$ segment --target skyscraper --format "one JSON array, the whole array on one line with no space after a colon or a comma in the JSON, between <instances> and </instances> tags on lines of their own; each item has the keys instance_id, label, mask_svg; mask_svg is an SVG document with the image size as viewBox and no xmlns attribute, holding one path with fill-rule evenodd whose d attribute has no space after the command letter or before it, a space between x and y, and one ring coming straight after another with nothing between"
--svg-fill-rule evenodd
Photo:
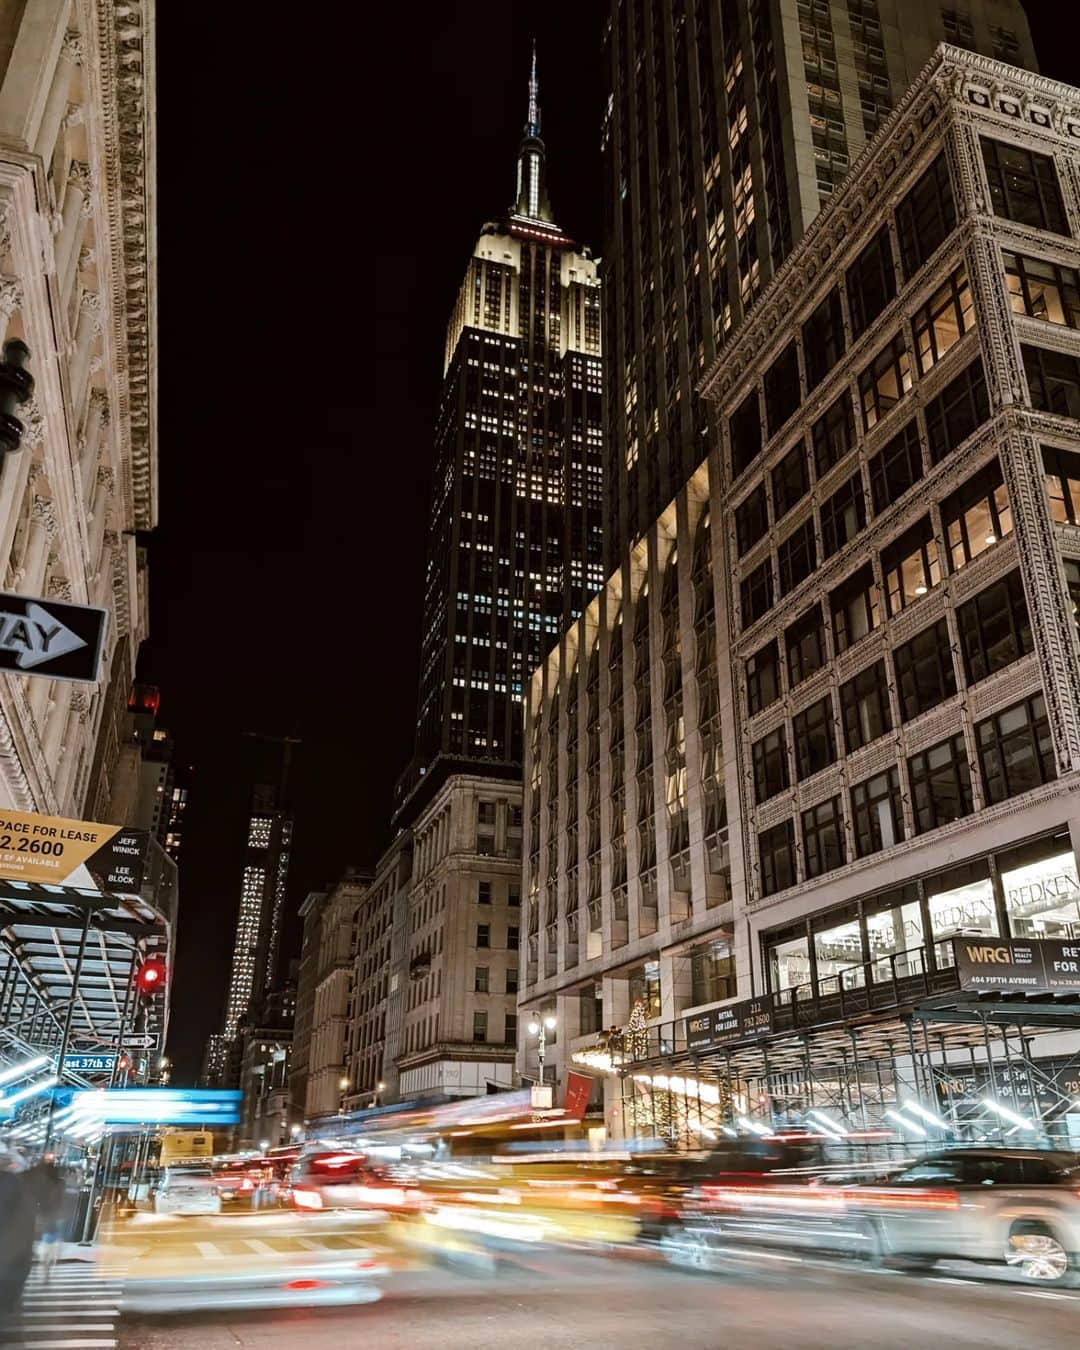
<instances>
[{"instance_id":1,"label":"skyscraper","mask_svg":"<svg viewBox=\"0 0 1080 1350\"><path fill-rule=\"evenodd\" d=\"M398 820L423 808L414 791L423 780L434 791L433 767L477 769L477 760L514 778L521 774L521 699L527 676L561 630L575 619L602 580L601 315L597 262L555 223L547 192L534 51L525 128L517 156L516 196L507 214L482 228L448 323L444 372L436 426L431 524L424 590L421 670L414 759L397 787Z\"/></svg>"},{"instance_id":2,"label":"skyscraper","mask_svg":"<svg viewBox=\"0 0 1080 1350\"><path fill-rule=\"evenodd\" d=\"M1017 0L974 0L951 8L926 0L613 0L603 45L610 90L602 131L605 190L603 261L608 416L604 545L607 573L615 568L708 455L708 415L693 390L737 326L941 40L1034 70L1035 60L1026 18Z\"/></svg>"},{"instance_id":3,"label":"skyscraper","mask_svg":"<svg viewBox=\"0 0 1080 1350\"><path fill-rule=\"evenodd\" d=\"M280 943L282 914L289 867L293 823L291 814L285 806L283 792L266 784L255 787L247 819L246 850L242 872L239 913L222 1032L210 1037L204 1059L202 1078L207 1084L234 1080L238 1064L237 1034L245 1018L258 1016L276 981Z\"/></svg>"}]
</instances>

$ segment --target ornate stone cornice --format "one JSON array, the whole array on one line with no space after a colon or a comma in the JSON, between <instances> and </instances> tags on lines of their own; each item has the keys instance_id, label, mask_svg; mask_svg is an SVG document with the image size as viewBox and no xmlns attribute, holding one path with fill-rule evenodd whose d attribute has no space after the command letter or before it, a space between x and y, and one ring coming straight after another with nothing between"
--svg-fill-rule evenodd
<instances>
[{"instance_id":1,"label":"ornate stone cornice","mask_svg":"<svg viewBox=\"0 0 1080 1350\"><path fill-rule=\"evenodd\" d=\"M47 587L47 594L51 598L70 601L73 595L71 582L66 577L58 576L50 576Z\"/></svg>"},{"instance_id":2,"label":"ornate stone cornice","mask_svg":"<svg viewBox=\"0 0 1080 1350\"><path fill-rule=\"evenodd\" d=\"M90 195L93 185L93 179L89 165L81 161L72 161L68 174L68 184L82 192L84 198Z\"/></svg>"},{"instance_id":3,"label":"ornate stone cornice","mask_svg":"<svg viewBox=\"0 0 1080 1350\"><path fill-rule=\"evenodd\" d=\"M62 41L61 53L62 57L74 65L81 65L84 58L84 48L82 36L77 30L67 30Z\"/></svg>"},{"instance_id":4,"label":"ornate stone cornice","mask_svg":"<svg viewBox=\"0 0 1080 1350\"><path fill-rule=\"evenodd\" d=\"M122 384L117 408L122 424L121 449L130 471L125 488L136 529L153 528L157 517L156 298L156 202L155 198L156 136L153 50L155 10L154 0L101 0L96 8L101 61L102 105L108 177L107 227L118 282L113 304L114 343L127 383Z\"/></svg>"}]
</instances>

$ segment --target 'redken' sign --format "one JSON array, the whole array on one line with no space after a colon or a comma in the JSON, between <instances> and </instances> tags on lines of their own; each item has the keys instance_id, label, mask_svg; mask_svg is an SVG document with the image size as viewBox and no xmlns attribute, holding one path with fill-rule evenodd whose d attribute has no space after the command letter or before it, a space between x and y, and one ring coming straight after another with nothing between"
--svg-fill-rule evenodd
<instances>
[{"instance_id":1,"label":"'redken' sign","mask_svg":"<svg viewBox=\"0 0 1080 1350\"><path fill-rule=\"evenodd\" d=\"M67 681L90 683L98 681L108 611L101 608L0 592L0 670Z\"/></svg>"},{"instance_id":2,"label":"'redken' sign","mask_svg":"<svg viewBox=\"0 0 1080 1350\"><path fill-rule=\"evenodd\" d=\"M953 938L953 945L961 989L982 992L1065 992L1080 993L1080 941L1049 939L1035 940L986 938Z\"/></svg>"}]
</instances>

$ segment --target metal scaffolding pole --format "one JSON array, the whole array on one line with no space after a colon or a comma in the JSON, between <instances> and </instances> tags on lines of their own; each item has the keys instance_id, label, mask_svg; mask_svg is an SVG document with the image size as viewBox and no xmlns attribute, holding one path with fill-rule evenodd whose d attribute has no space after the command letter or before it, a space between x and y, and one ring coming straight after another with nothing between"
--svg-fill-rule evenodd
<instances>
[{"instance_id":1,"label":"metal scaffolding pole","mask_svg":"<svg viewBox=\"0 0 1080 1350\"><path fill-rule=\"evenodd\" d=\"M71 992L58 1051L56 1073L58 1079L62 1081L64 1069L64 1062L69 1044L74 1013L92 918L92 911L88 905L85 912L76 962L72 977ZM56 1093L51 1096L42 1150L43 1154L47 1153L50 1147L56 1104Z\"/></svg>"}]
</instances>

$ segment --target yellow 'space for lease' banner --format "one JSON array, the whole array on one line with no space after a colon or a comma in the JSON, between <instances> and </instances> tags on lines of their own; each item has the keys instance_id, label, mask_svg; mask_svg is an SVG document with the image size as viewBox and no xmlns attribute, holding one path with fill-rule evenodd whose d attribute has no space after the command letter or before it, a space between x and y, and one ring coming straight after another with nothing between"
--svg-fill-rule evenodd
<instances>
[{"instance_id":1,"label":"yellow 'space for lease' banner","mask_svg":"<svg viewBox=\"0 0 1080 1350\"><path fill-rule=\"evenodd\" d=\"M112 892L137 893L142 884L149 837L148 832L116 825L82 821L11 811L0 811L0 879L68 886Z\"/></svg>"}]
</instances>

